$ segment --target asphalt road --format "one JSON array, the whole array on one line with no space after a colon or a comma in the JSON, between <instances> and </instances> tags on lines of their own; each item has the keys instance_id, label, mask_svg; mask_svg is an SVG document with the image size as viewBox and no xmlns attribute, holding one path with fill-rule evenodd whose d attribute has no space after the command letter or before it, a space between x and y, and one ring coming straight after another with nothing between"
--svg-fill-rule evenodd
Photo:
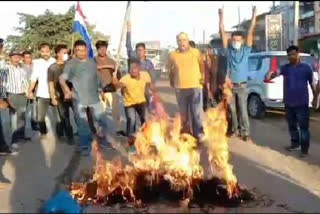
<instances>
[{"instance_id":1,"label":"asphalt road","mask_svg":"<svg viewBox=\"0 0 320 214\"><path fill-rule=\"evenodd\" d=\"M251 131L254 144L245 143L236 138L231 138L229 145L231 156L231 163L234 167L234 172L240 184L254 190L258 197L258 201L239 208L209 207L201 208L197 207L191 208L189 212L216 212L221 213L274 212L281 213L304 212L320 212L320 161L318 155L320 150L317 132L317 120L311 122L312 137L310 156L302 160L298 157L298 153L288 153L282 148L289 143L289 139L285 121L281 114L270 114L263 120L251 120ZM89 157L83 158L73 152L74 148L56 140L55 136L52 130L54 123L49 116L48 121L50 132L46 139L40 140L38 134L33 133L32 143L21 146L19 154L11 157L0 157L0 212L37 212L41 205L57 191L66 187L69 182L80 180L93 165L93 160ZM162 78L156 86L160 92L167 111L173 116L178 109L173 89L169 88L166 78ZM125 151L126 144L121 138L115 146L117 151L104 151L105 159L110 160L117 156L122 157L123 161L127 163L127 156ZM170 206L164 202L148 206L148 213L181 212L182 208L175 206ZM110 207L90 206L85 208L86 212L119 212L130 213L134 211L128 207L124 208L117 206ZM204 164L206 171L210 168ZM207 155L203 151L203 156Z\"/></svg>"}]
</instances>

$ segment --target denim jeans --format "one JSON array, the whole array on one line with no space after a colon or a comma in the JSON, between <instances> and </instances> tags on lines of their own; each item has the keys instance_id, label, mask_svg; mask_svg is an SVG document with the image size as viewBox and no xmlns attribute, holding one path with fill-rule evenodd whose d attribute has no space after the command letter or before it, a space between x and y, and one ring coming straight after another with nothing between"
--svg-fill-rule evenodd
<instances>
[{"instance_id":1,"label":"denim jeans","mask_svg":"<svg viewBox=\"0 0 320 214\"><path fill-rule=\"evenodd\" d=\"M249 119L247 109L247 96L248 98L247 92L247 88L246 84L241 84L243 85L235 85L232 89L233 96L232 97L230 105L231 110L232 114L232 131L234 132L238 130L238 127L240 122L240 130L241 136L249 136ZM239 123L238 124L238 118L240 119Z\"/></svg>"},{"instance_id":2,"label":"denim jeans","mask_svg":"<svg viewBox=\"0 0 320 214\"><path fill-rule=\"evenodd\" d=\"M200 133L202 133L202 126L201 119L202 115L201 115L203 107L202 102L202 89L200 88L189 88L187 89L176 89L176 94L177 102L178 104L181 117L182 127L182 132L186 133L190 133L189 127L190 121L192 125L192 133L194 137L198 138Z\"/></svg>"},{"instance_id":3,"label":"denim jeans","mask_svg":"<svg viewBox=\"0 0 320 214\"><path fill-rule=\"evenodd\" d=\"M145 122L146 112L147 103L142 103L141 104L137 104L130 106L125 107L125 112L127 120L127 136L130 137L135 133L136 129L136 113L137 113L140 119L141 123L141 125Z\"/></svg>"},{"instance_id":4,"label":"denim jeans","mask_svg":"<svg viewBox=\"0 0 320 214\"><path fill-rule=\"evenodd\" d=\"M304 152L308 152L310 140L309 123L309 108L307 104L306 106L292 107L286 106L285 108L286 114L286 118L288 125L291 138L291 142L292 146L300 146L301 144L301 151ZM299 126L299 131L298 129Z\"/></svg>"},{"instance_id":5,"label":"denim jeans","mask_svg":"<svg viewBox=\"0 0 320 214\"><path fill-rule=\"evenodd\" d=\"M27 100L26 96L23 94L13 94L9 93L7 94L8 100L13 109L10 109L9 113L10 113L11 133L11 143L15 143L20 140L24 140L25 138L25 114L26 110Z\"/></svg>"},{"instance_id":6,"label":"denim jeans","mask_svg":"<svg viewBox=\"0 0 320 214\"><path fill-rule=\"evenodd\" d=\"M73 99L73 106L75 121L77 125L80 144L82 149L90 149L93 138L89 124L87 114L87 108L90 108L93 117L93 121L97 131L97 135L102 136L106 139L109 143L114 140L115 133L112 118L109 117L101 102L95 104L85 105L81 104L77 99Z\"/></svg>"},{"instance_id":7,"label":"denim jeans","mask_svg":"<svg viewBox=\"0 0 320 214\"><path fill-rule=\"evenodd\" d=\"M0 111L0 148L6 147L7 146L6 139L4 134L4 130L2 126L2 111ZM0 110L2 110L1 108Z\"/></svg>"}]
</instances>

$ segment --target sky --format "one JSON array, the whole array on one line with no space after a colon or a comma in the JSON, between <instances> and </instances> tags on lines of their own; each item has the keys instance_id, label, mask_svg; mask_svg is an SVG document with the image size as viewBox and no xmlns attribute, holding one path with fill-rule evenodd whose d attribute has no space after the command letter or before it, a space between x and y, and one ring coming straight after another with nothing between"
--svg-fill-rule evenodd
<instances>
[{"instance_id":1,"label":"sky","mask_svg":"<svg viewBox=\"0 0 320 214\"><path fill-rule=\"evenodd\" d=\"M133 42L156 40L160 40L163 47L172 46L176 46L175 36L180 32L184 32L188 33L191 39L198 43L203 41L203 34L204 30L206 43L212 34L218 32L218 9L224 6L225 20L225 26L226 30L231 30L231 27L238 24L238 5L240 8L240 16L241 20L251 18L253 5L257 6L257 13L260 14L269 11L272 1L181 1L133 1L131 14L132 30L132 38ZM117 48L120 40L120 35L124 17L127 1L79 1L88 22L96 25L98 30L107 35L111 35L110 48ZM6 38L8 35L17 34L13 28L19 26L19 18L16 13L21 12L36 15L41 15L47 8L55 13L64 13L77 1L0 1L0 12L2 19L0 23L0 38ZM3 21L4 16L8 18Z\"/></svg>"}]
</instances>

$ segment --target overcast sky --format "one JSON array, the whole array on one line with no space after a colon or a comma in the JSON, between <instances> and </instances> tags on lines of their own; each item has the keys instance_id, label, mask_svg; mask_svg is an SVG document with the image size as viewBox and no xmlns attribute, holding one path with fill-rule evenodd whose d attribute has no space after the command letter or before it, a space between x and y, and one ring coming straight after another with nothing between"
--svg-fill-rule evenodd
<instances>
[{"instance_id":1,"label":"overcast sky","mask_svg":"<svg viewBox=\"0 0 320 214\"><path fill-rule=\"evenodd\" d=\"M273 2L271 1L210 1L203 2L199 1L181 1L177 2L173 1L133 1L131 17L132 23L132 41L161 40L161 46L175 45L175 36L182 31L187 32L194 41L199 42L203 40L203 31L205 31L205 37L207 41L210 35L218 32L218 9L224 5L225 17L225 28L231 31L231 27L238 24L238 4L240 7L240 15L241 19L247 19L251 18L252 10L252 6L256 4L258 14L268 11ZM113 48L117 47L120 39L120 34L127 2L111 1L81 1L80 3L84 13L87 17L88 22L96 24L99 31L111 36L110 47ZM47 8L55 13L65 13L71 5L76 3L76 1L12 1L0 1L0 8L1 19L0 26L0 37L5 38L11 34L16 34L13 28L19 25L18 12L22 12L37 15L42 14Z\"/></svg>"}]
</instances>

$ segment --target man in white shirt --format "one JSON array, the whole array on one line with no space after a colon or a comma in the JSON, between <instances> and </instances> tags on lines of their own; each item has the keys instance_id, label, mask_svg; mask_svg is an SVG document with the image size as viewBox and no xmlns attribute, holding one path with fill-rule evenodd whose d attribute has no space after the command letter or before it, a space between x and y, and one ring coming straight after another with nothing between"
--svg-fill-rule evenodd
<instances>
[{"instance_id":1,"label":"man in white shirt","mask_svg":"<svg viewBox=\"0 0 320 214\"><path fill-rule=\"evenodd\" d=\"M48 43L44 43L40 45L40 52L41 58L34 60L33 65L33 70L31 75L28 96L29 99L34 99L34 95L33 91L38 80L38 84L36 92L37 117L37 122L39 125L40 132L42 137L46 135L47 131L47 127L45 122L45 118L50 102L50 98L48 82L48 67L56 61L51 55L50 45Z\"/></svg>"}]
</instances>

